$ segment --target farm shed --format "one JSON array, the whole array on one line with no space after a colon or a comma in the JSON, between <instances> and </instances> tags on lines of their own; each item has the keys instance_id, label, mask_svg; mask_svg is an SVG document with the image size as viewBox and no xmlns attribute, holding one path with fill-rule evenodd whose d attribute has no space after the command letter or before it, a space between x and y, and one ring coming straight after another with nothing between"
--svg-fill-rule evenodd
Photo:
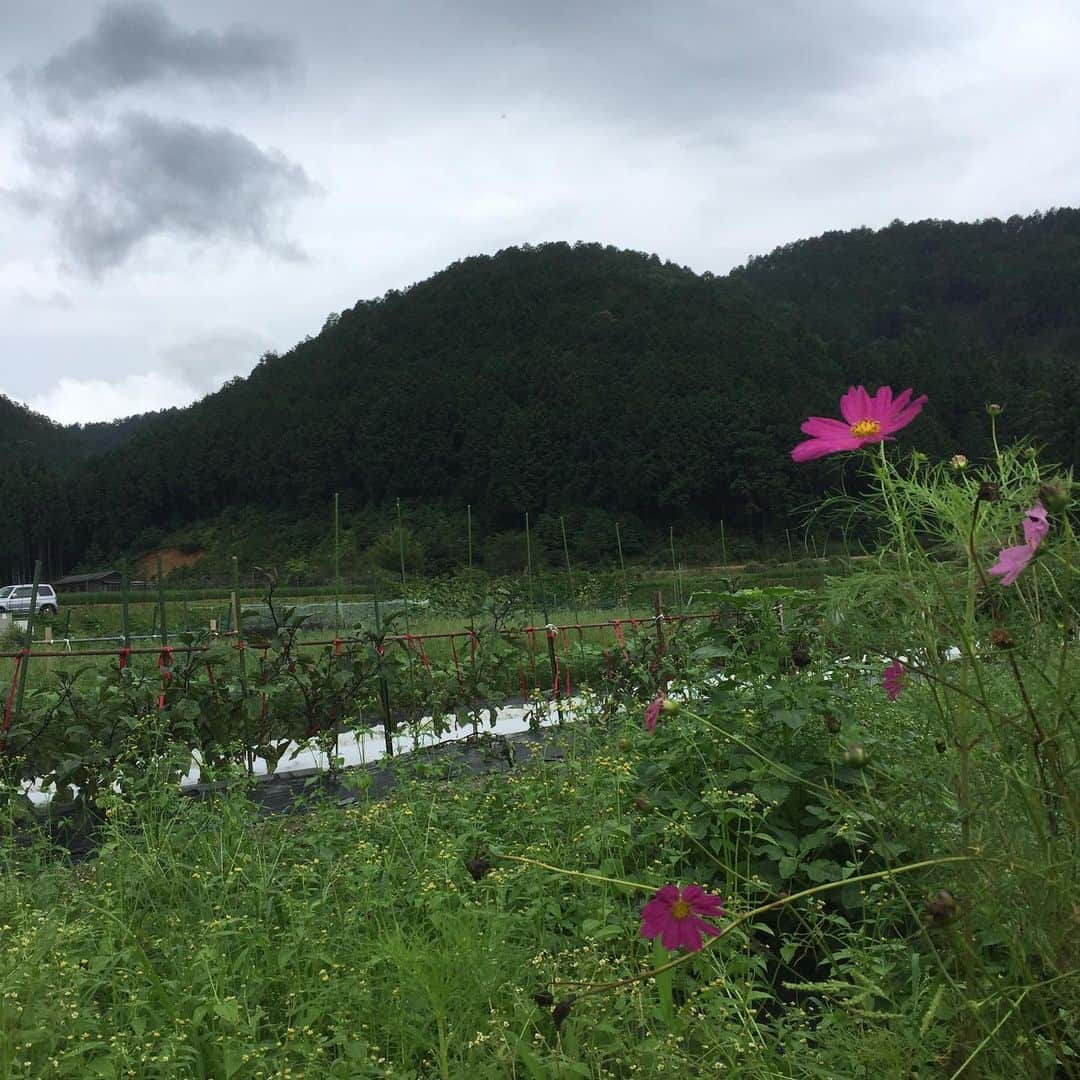
<instances>
[{"instance_id":1,"label":"farm shed","mask_svg":"<svg viewBox=\"0 0 1080 1080\"><path fill-rule=\"evenodd\" d=\"M59 592L83 592L120 590L122 582L122 575L120 571L110 569L86 574L68 575L53 582L55 589Z\"/></svg>"}]
</instances>

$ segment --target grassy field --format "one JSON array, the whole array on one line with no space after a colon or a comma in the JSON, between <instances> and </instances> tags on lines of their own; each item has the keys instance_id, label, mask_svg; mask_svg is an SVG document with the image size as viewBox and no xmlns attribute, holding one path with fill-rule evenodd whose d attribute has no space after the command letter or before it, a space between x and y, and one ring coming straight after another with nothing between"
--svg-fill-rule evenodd
<instances>
[{"instance_id":1,"label":"grassy field","mask_svg":"<svg viewBox=\"0 0 1080 1080\"><path fill-rule=\"evenodd\" d=\"M857 674L808 670L780 684L749 656L739 686L644 730L641 703L584 706L575 722L553 736L547 760L492 774L430 780L421 766L399 761L400 786L388 801L368 801L363 773L354 778L357 802L344 808L312 789L306 814L263 819L237 788L211 803L182 799L148 767L145 748L133 749L123 793L101 797L106 822L98 857L74 867L46 846L14 846L1 838L0 1077L293 1078L617 1078L673 1075L807 1078L952 1076L974 1054L980 1076L1055 1076L1055 1043L1076 1016L1063 891L1043 886L1039 901L1017 909L1017 881L998 864L1024 858L1025 839L1008 830L1013 803L996 805L978 818L978 837L995 852L989 863L955 861L950 761L936 751L921 692L894 710ZM724 901L725 914L710 920L723 934L699 952L670 952L643 937L642 908L666 882L695 883ZM796 727L791 719L820 693L848 710L842 737L811 713ZM846 765L845 744L858 736L873 749L869 767ZM999 786L987 756L977 787L988 794ZM1036 938L1056 951L1041 959L1027 952Z\"/></svg>"}]
</instances>

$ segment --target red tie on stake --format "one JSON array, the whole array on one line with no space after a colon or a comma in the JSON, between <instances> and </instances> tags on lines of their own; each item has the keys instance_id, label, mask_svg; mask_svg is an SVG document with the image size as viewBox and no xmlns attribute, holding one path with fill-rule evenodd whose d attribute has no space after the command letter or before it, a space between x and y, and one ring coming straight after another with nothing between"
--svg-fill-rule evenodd
<instances>
[{"instance_id":1,"label":"red tie on stake","mask_svg":"<svg viewBox=\"0 0 1080 1080\"><path fill-rule=\"evenodd\" d=\"M2 730L0 734L0 751L6 747L6 736L9 731L20 668L24 658L29 655L29 650L24 648L16 655L11 683L7 700Z\"/></svg>"},{"instance_id":2,"label":"red tie on stake","mask_svg":"<svg viewBox=\"0 0 1080 1080\"><path fill-rule=\"evenodd\" d=\"M454 667L459 687L463 687L463 679L461 673L458 655L455 642L456 634L450 634L450 642Z\"/></svg>"},{"instance_id":3,"label":"red tie on stake","mask_svg":"<svg viewBox=\"0 0 1080 1080\"><path fill-rule=\"evenodd\" d=\"M173 675L172 667L173 647L165 645L161 648L157 664L161 673L162 691L158 699L158 708L163 709L165 705L166 690Z\"/></svg>"}]
</instances>

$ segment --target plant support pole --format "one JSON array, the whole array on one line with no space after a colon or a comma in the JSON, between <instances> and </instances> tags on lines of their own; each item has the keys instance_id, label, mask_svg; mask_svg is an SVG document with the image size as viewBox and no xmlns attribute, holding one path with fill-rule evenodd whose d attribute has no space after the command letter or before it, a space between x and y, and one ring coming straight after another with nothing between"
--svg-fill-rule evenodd
<instances>
[{"instance_id":1,"label":"plant support pole","mask_svg":"<svg viewBox=\"0 0 1080 1080\"><path fill-rule=\"evenodd\" d=\"M242 632L239 596L240 587L239 580L238 557L234 554L231 558L232 564L232 588L230 600L230 609L231 625L236 635L238 642L242 640Z\"/></svg>"},{"instance_id":2,"label":"plant support pole","mask_svg":"<svg viewBox=\"0 0 1080 1080\"><path fill-rule=\"evenodd\" d=\"M376 653L377 661L380 698L384 715L384 732L385 748L387 757L393 757L393 728L388 683L383 665L383 654L377 650L383 648L382 639L382 627L377 577L373 575L372 579L376 640L378 644Z\"/></svg>"},{"instance_id":3,"label":"plant support pole","mask_svg":"<svg viewBox=\"0 0 1080 1080\"><path fill-rule=\"evenodd\" d=\"M619 560L624 587L625 600L628 620L632 619L631 600L629 583L625 563L619 523L615 522L615 528Z\"/></svg>"},{"instance_id":4,"label":"plant support pole","mask_svg":"<svg viewBox=\"0 0 1080 1080\"><path fill-rule=\"evenodd\" d=\"M535 620L535 598L533 572L533 566L531 544L531 538L528 512L526 511L524 516L525 518L525 531L527 562L527 573L529 585L530 609L530 620Z\"/></svg>"},{"instance_id":5,"label":"plant support pole","mask_svg":"<svg viewBox=\"0 0 1080 1080\"><path fill-rule=\"evenodd\" d=\"M339 493L335 491L333 498L334 559L335 611L335 627L339 636L341 631L341 589L340 566L340 547L339 538L340 528L339 505Z\"/></svg>"},{"instance_id":6,"label":"plant support pole","mask_svg":"<svg viewBox=\"0 0 1080 1080\"><path fill-rule=\"evenodd\" d=\"M569 587L575 613L575 622L581 623L580 611L578 609L578 600L574 584L569 553L564 517L560 514L560 524L565 560L567 568L568 580Z\"/></svg>"},{"instance_id":7,"label":"plant support pole","mask_svg":"<svg viewBox=\"0 0 1080 1080\"><path fill-rule=\"evenodd\" d=\"M40 559L35 561L30 602L30 607L27 618L27 626L24 644L24 652L19 670L19 679L15 709L15 715L16 719L21 716L27 678L27 673L33 637L33 632L42 564Z\"/></svg>"}]
</instances>

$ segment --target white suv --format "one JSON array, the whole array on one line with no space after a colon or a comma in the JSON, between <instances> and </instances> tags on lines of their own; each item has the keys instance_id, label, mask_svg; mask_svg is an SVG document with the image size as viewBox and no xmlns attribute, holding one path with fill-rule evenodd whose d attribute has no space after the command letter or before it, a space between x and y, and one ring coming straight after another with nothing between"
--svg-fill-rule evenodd
<instances>
[{"instance_id":1,"label":"white suv","mask_svg":"<svg viewBox=\"0 0 1080 1080\"><path fill-rule=\"evenodd\" d=\"M29 613L32 593L32 585L17 585L0 588L0 614L25 615ZM38 584L36 612L40 614L55 615L57 611L57 595L50 584Z\"/></svg>"}]
</instances>

